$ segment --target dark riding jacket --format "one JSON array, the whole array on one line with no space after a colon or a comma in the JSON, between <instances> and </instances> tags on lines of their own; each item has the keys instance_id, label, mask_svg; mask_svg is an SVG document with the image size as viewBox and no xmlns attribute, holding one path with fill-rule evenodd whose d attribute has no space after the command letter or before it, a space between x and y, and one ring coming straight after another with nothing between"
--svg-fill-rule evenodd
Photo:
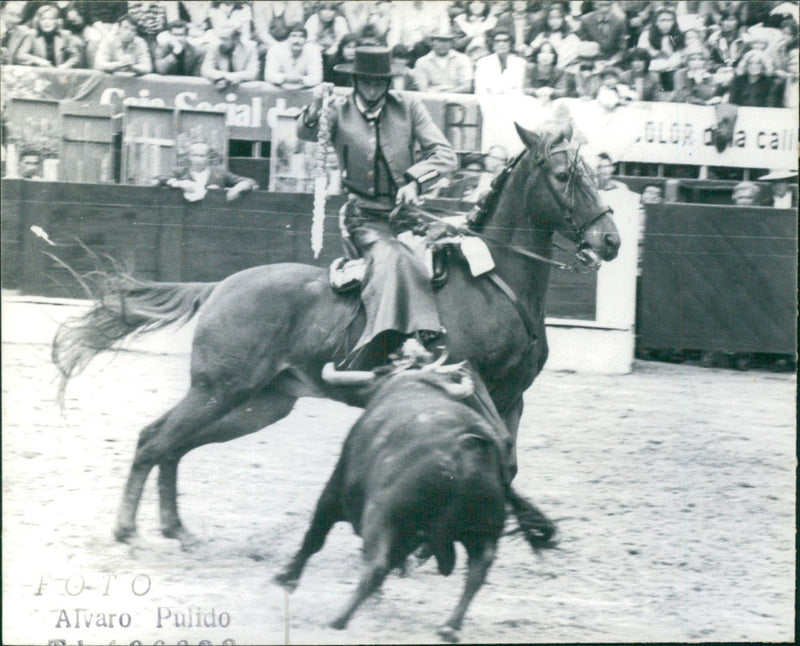
<instances>
[{"instance_id":1,"label":"dark riding jacket","mask_svg":"<svg viewBox=\"0 0 800 646\"><path fill-rule=\"evenodd\" d=\"M365 198L393 198L398 188L412 181L417 181L421 193L442 176L449 174L457 168L455 153L451 145L434 122L425 106L415 97L389 92L382 110L376 119L370 120L356 107L354 94L333 99L329 115L330 137L340 161L345 185L353 192ZM298 119L297 132L302 140L317 141L318 124L306 125L305 113ZM421 149L421 159L415 162L415 145Z\"/></svg>"}]
</instances>

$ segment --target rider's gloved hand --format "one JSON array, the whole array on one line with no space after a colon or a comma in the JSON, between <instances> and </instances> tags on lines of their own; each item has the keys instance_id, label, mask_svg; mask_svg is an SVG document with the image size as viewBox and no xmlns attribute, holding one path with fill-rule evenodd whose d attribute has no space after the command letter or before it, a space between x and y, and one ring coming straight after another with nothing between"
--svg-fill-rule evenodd
<instances>
[{"instance_id":1,"label":"rider's gloved hand","mask_svg":"<svg viewBox=\"0 0 800 646\"><path fill-rule=\"evenodd\" d=\"M400 188L397 193L396 198L396 205L404 204L419 205L422 201L419 195L419 189L416 182L412 181Z\"/></svg>"},{"instance_id":2,"label":"rider's gloved hand","mask_svg":"<svg viewBox=\"0 0 800 646\"><path fill-rule=\"evenodd\" d=\"M321 111L323 102L325 97L330 96L333 92L335 86L331 83L325 82L314 87L313 92L313 100L309 107L306 117L307 123L311 123L317 120Z\"/></svg>"}]
</instances>

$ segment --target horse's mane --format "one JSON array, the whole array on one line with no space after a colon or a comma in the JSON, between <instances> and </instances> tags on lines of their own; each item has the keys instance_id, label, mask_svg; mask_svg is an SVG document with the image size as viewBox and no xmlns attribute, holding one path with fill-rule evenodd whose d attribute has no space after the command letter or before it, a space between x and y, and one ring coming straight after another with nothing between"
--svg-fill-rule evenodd
<instances>
[{"instance_id":1,"label":"horse's mane","mask_svg":"<svg viewBox=\"0 0 800 646\"><path fill-rule=\"evenodd\" d=\"M495 211L501 195L513 170L529 149L537 163L550 164L555 153L563 151L570 146L573 131L571 119L560 118L547 121L542 124L533 132L537 143L533 148L527 148L510 160L498 175L492 180L489 192L479 200L477 212L468 225L471 230L480 232L486 219ZM568 193L577 190L586 196L590 195L593 189L592 173L577 153L570 167L570 181L568 187Z\"/></svg>"}]
</instances>

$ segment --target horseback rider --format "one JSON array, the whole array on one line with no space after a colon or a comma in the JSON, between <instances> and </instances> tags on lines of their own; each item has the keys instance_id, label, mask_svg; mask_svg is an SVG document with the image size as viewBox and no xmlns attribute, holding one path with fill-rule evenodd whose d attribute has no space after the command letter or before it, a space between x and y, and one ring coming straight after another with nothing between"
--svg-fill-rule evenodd
<instances>
[{"instance_id":1,"label":"horseback rider","mask_svg":"<svg viewBox=\"0 0 800 646\"><path fill-rule=\"evenodd\" d=\"M411 250L394 237L398 234L412 229L415 222L403 217L403 209L393 215L396 206L419 204L421 194L437 180L456 169L456 157L453 149L419 99L389 91L392 78L403 73L403 67L392 61L389 49L384 47L361 47L356 49L354 62L337 65L335 71L353 75L354 91L349 96L332 98L327 115L331 142L336 150L345 186L351 196L342 211L342 234L350 254L363 256L367 264L361 295L366 315L364 331L343 365L347 368L369 368L379 364L407 338L415 339L423 345L432 343L443 333L429 277L423 264ZM305 107L298 121L298 137L316 142L324 97L332 94L333 85L325 83L315 88L313 102ZM414 159L417 145L421 152L419 162Z\"/></svg>"}]
</instances>

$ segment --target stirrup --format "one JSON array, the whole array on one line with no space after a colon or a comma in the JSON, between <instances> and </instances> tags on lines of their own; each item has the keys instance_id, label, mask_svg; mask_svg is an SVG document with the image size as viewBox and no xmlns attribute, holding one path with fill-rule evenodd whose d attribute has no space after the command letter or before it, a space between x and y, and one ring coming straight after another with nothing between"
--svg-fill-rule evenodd
<instances>
[{"instance_id":1,"label":"stirrup","mask_svg":"<svg viewBox=\"0 0 800 646\"><path fill-rule=\"evenodd\" d=\"M340 257L333 261L330 266L329 273L329 281L332 288L336 293L344 293L355 289L359 287L363 281L366 271L366 262L363 258L351 259Z\"/></svg>"}]
</instances>

